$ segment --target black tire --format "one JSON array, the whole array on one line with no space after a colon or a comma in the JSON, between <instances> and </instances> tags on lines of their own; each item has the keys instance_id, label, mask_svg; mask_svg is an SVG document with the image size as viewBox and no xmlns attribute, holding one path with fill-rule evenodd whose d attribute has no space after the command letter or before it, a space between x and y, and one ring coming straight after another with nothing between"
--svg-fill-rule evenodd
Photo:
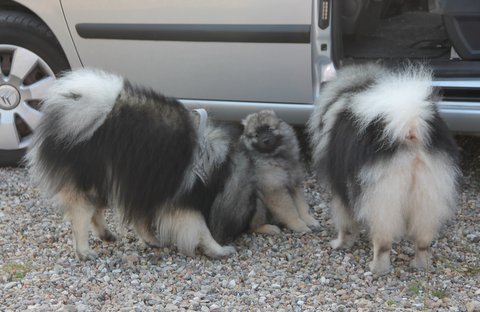
<instances>
[{"instance_id":1,"label":"black tire","mask_svg":"<svg viewBox=\"0 0 480 312\"><path fill-rule=\"evenodd\" d=\"M37 17L26 12L5 10L0 12L0 45L9 45L24 48L35 54L45 62L56 76L63 71L71 68L62 49L54 35L46 25ZM25 152L25 148L13 149L6 150L0 148L0 166L11 166L18 165ZM2 113L0 107L0 114Z\"/></svg>"}]
</instances>

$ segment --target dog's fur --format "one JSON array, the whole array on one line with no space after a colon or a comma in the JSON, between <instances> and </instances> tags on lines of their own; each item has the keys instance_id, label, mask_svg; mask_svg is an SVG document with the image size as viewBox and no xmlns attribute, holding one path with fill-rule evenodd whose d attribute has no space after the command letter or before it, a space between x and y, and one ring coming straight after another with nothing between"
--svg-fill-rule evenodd
<instances>
[{"instance_id":1,"label":"dog's fur","mask_svg":"<svg viewBox=\"0 0 480 312\"><path fill-rule=\"evenodd\" d=\"M440 117L435 104L437 97L431 86L431 71L425 66L410 64L397 71L388 70L377 65L365 65L345 68L339 71L336 79L327 83L322 90L322 97L315 107L308 124L313 156L313 167L318 174L319 180L327 182L333 193L333 216L338 232L338 238L331 243L333 248L348 247L353 244L359 224L365 224L370 231L374 254L370 267L373 273L381 274L390 271L389 256L392 242L406 235L415 241L416 253L412 265L419 268L427 267L429 246L442 225L452 214L456 206L457 188L459 176L458 153L455 141L445 123Z\"/></svg>"},{"instance_id":2,"label":"dog's fur","mask_svg":"<svg viewBox=\"0 0 480 312\"><path fill-rule=\"evenodd\" d=\"M141 239L149 246L176 245L180 252L191 256L199 246L206 255L213 257L227 256L236 251L231 245L223 247L216 242L230 241L249 229L257 202L252 160L238 141L239 133L235 134L209 121L202 127L201 119L187 110L176 100L131 84L120 76L96 70L81 69L66 74L54 84L42 106L43 116L27 155L28 166L34 179L47 195L55 198L71 221L76 255L82 260L95 258L97 254L89 248L88 233L90 226L102 240L111 241L116 238L107 228L103 212L109 206L117 208L124 222L134 227Z\"/></svg>"},{"instance_id":3,"label":"dog's fur","mask_svg":"<svg viewBox=\"0 0 480 312\"><path fill-rule=\"evenodd\" d=\"M244 130L240 140L246 148L253 161L257 186L259 194L259 202L252 225L254 232L274 234L279 232L279 228L268 223L272 222L280 224L294 231L301 232L310 232L312 228L317 228L319 224L309 213L309 207L304 196L302 184L304 172L300 159L300 151L298 141L292 127L277 117L272 110L264 110L250 115L243 120Z\"/></svg>"}]
</instances>

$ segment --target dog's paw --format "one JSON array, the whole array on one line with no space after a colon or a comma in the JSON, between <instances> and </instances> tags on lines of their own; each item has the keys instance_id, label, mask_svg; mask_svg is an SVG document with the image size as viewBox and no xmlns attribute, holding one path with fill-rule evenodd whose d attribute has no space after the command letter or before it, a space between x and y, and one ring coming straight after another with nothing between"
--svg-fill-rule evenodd
<instances>
[{"instance_id":1,"label":"dog's paw","mask_svg":"<svg viewBox=\"0 0 480 312\"><path fill-rule=\"evenodd\" d=\"M211 251L205 251L205 255L206 255L211 258L219 258L226 257L232 255L236 253L236 249L232 246L222 246L219 250Z\"/></svg>"},{"instance_id":2,"label":"dog's paw","mask_svg":"<svg viewBox=\"0 0 480 312\"><path fill-rule=\"evenodd\" d=\"M229 256L236 253L236 249L232 246L217 246L219 247L205 249L204 252L205 255L211 258L220 258Z\"/></svg>"},{"instance_id":3,"label":"dog's paw","mask_svg":"<svg viewBox=\"0 0 480 312\"><path fill-rule=\"evenodd\" d=\"M143 240L144 243L147 247L152 248L160 248L164 247L165 244L164 244L159 240L155 238L156 239L151 239L147 241L148 240Z\"/></svg>"},{"instance_id":4,"label":"dog's paw","mask_svg":"<svg viewBox=\"0 0 480 312\"><path fill-rule=\"evenodd\" d=\"M113 233L108 230L107 230L100 236L99 237L100 239L105 242L113 242L117 240L117 238Z\"/></svg>"},{"instance_id":5,"label":"dog's paw","mask_svg":"<svg viewBox=\"0 0 480 312\"><path fill-rule=\"evenodd\" d=\"M254 232L259 234L276 235L280 234L281 232L280 228L278 226L269 224L265 224L255 229Z\"/></svg>"},{"instance_id":6,"label":"dog's paw","mask_svg":"<svg viewBox=\"0 0 480 312\"><path fill-rule=\"evenodd\" d=\"M313 230L317 230L320 229L320 222L315 219L312 216L311 219L306 222L307 226L311 229Z\"/></svg>"},{"instance_id":7,"label":"dog's paw","mask_svg":"<svg viewBox=\"0 0 480 312\"><path fill-rule=\"evenodd\" d=\"M78 251L76 252L78 260L83 261L94 260L98 258L98 254L92 250L86 250L84 251Z\"/></svg>"},{"instance_id":8,"label":"dog's paw","mask_svg":"<svg viewBox=\"0 0 480 312\"><path fill-rule=\"evenodd\" d=\"M383 263L379 262L371 261L369 265L369 268L372 273L377 276L381 276L389 273L391 269L390 263Z\"/></svg>"},{"instance_id":9,"label":"dog's paw","mask_svg":"<svg viewBox=\"0 0 480 312\"><path fill-rule=\"evenodd\" d=\"M293 231L301 233L308 233L312 231L303 221L299 219L298 221L292 222L289 224L287 224L287 228L288 228Z\"/></svg>"},{"instance_id":10,"label":"dog's paw","mask_svg":"<svg viewBox=\"0 0 480 312\"><path fill-rule=\"evenodd\" d=\"M421 270L428 269L429 265L431 265L431 255L429 251L429 247L419 248L417 245L414 259L410 262L410 267Z\"/></svg>"},{"instance_id":11,"label":"dog's paw","mask_svg":"<svg viewBox=\"0 0 480 312\"><path fill-rule=\"evenodd\" d=\"M347 239L343 238L338 238L330 241L330 246L334 249L348 249L352 247L355 241L353 238L354 237L348 237Z\"/></svg>"},{"instance_id":12,"label":"dog's paw","mask_svg":"<svg viewBox=\"0 0 480 312\"><path fill-rule=\"evenodd\" d=\"M334 249L347 249L351 248L354 244L356 240L357 236L353 235L339 234L339 236L335 239L331 241L330 242L330 246Z\"/></svg>"},{"instance_id":13,"label":"dog's paw","mask_svg":"<svg viewBox=\"0 0 480 312\"><path fill-rule=\"evenodd\" d=\"M330 242L330 246L334 249L339 249L343 247L343 245L342 247L343 243L342 240L337 238L338 239L331 240Z\"/></svg>"},{"instance_id":14,"label":"dog's paw","mask_svg":"<svg viewBox=\"0 0 480 312\"><path fill-rule=\"evenodd\" d=\"M410 263L410 267L411 267L418 270L422 270L427 269L428 265L428 258L426 257L420 257L416 256Z\"/></svg>"},{"instance_id":15,"label":"dog's paw","mask_svg":"<svg viewBox=\"0 0 480 312\"><path fill-rule=\"evenodd\" d=\"M313 231L309 228L309 227L305 225L305 227L289 227L289 229L295 232L300 233L309 233Z\"/></svg>"},{"instance_id":16,"label":"dog's paw","mask_svg":"<svg viewBox=\"0 0 480 312\"><path fill-rule=\"evenodd\" d=\"M235 248L232 246L223 246L223 250L222 257L229 256L235 254L237 252Z\"/></svg>"}]
</instances>

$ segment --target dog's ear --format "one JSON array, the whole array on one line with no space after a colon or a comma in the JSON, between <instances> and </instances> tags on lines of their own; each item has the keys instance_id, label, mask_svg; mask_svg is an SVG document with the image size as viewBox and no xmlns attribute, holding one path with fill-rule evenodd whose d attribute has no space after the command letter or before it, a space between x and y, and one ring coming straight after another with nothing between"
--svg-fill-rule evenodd
<instances>
[{"instance_id":1,"label":"dog's ear","mask_svg":"<svg viewBox=\"0 0 480 312\"><path fill-rule=\"evenodd\" d=\"M241 120L241 124L244 128L246 126L247 122L247 118L245 118Z\"/></svg>"},{"instance_id":2,"label":"dog's ear","mask_svg":"<svg viewBox=\"0 0 480 312\"><path fill-rule=\"evenodd\" d=\"M252 114L248 114L244 119L242 119L241 123L245 128L249 122L255 117L253 116L257 116L259 114L257 113L250 113Z\"/></svg>"},{"instance_id":3,"label":"dog's ear","mask_svg":"<svg viewBox=\"0 0 480 312\"><path fill-rule=\"evenodd\" d=\"M269 109L261 111L265 114L270 114L276 117L277 116L275 112L276 111L270 110L272 109Z\"/></svg>"}]
</instances>

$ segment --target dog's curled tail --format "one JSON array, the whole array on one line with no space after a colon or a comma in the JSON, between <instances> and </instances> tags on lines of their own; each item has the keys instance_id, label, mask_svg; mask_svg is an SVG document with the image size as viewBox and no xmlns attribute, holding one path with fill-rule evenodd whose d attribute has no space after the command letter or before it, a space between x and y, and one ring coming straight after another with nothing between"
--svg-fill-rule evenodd
<instances>
[{"instance_id":1,"label":"dog's curled tail","mask_svg":"<svg viewBox=\"0 0 480 312\"><path fill-rule=\"evenodd\" d=\"M424 145L429 143L433 124L438 116L435 102L436 98L432 85L432 71L427 67L420 64L410 64L402 68L394 71L385 69L377 72L378 76L372 78L373 83L365 90L356 94L352 99L350 108L356 120L361 131L375 123L382 128L382 139L388 144L412 142Z\"/></svg>"},{"instance_id":2,"label":"dog's curled tail","mask_svg":"<svg viewBox=\"0 0 480 312\"><path fill-rule=\"evenodd\" d=\"M117 75L98 70L88 69L79 69L67 73L57 80L49 90L47 96L42 105L42 109L43 115L41 123L35 133L34 143L40 139L48 137L67 145L75 145L83 141L90 139L94 132L102 125L115 103L124 86L123 78Z\"/></svg>"},{"instance_id":3,"label":"dog's curled tail","mask_svg":"<svg viewBox=\"0 0 480 312\"><path fill-rule=\"evenodd\" d=\"M422 147L428 146L435 134L449 132L443 122L438 122L439 116L435 103L437 99L432 86L432 71L426 65L409 63L402 68L392 70L377 64L368 64L352 66L348 66L339 70L335 79L328 82L322 87L322 94L315 106L308 124L312 153L313 166L324 169L322 162L331 144L340 137L344 140L347 133L355 133L356 139L354 144L360 144L358 140L374 141L377 148L382 149L405 144Z\"/></svg>"},{"instance_id":4,"label":"dog's curled tail","mask_svg":"<svg viewBox=\"0 0 480 312\"><path fill-rule=\"evenodd\" d=\"M85 69L80 69L66 73L53 84L49 90L41 108L43 114L39 124L35 130L24 161L29 169L33 182L37 184L47 193L51 195L55 195L65 182L62 170L55 170L55 161L60 161L56 157L59 149L69 149L91 138L97 129L102 125L113 106L124 85L123 78L97 70Z\"/></svg>"}]
</instances>

